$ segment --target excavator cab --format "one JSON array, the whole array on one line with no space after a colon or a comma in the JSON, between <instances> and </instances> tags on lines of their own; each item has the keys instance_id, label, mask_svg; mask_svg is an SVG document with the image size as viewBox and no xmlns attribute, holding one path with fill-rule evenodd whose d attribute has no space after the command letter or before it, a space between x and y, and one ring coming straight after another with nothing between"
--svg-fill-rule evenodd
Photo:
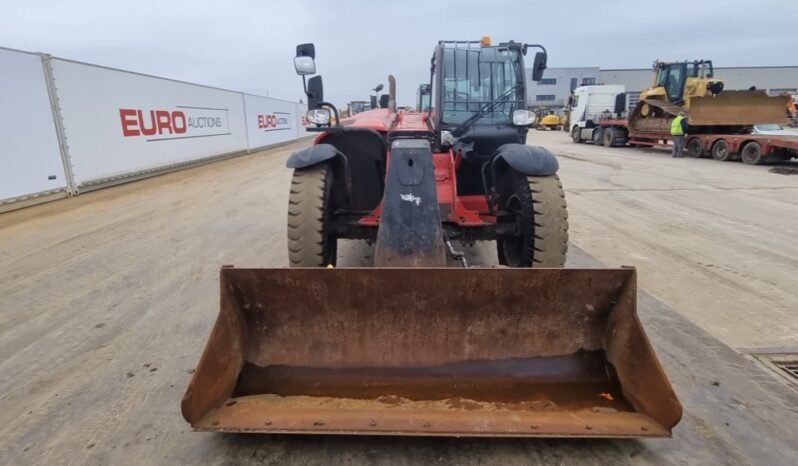
<instances>
[{"instance_id":1,"label":"excavator cab","mask_svg":"<svg viewBox=\"0 0 798 466\"><path fill-rule=\"evenodd\" d=\"M687 73L687 67L686 63L673 63L671 64L663 65L658 68L656 86L664 88L669 102L676 103L683 101L685 86L688 78Z\"/></svg>"},{"instance_id":2,"label":"excavator cab","mask_svg":"<svg viewBox=\"0 0 798 466\"><path fill-rule=\"evenodd\" d=\"M723 80L714 78L714 72L711 60L699 60L690 62L675 62L671 63L655 62L655 79L654 88L660 87L664 89L668 102L675 104L682 102L687 98L709 94L713 95L718 94L724 87Z\"/></svg>"}]
</instances>

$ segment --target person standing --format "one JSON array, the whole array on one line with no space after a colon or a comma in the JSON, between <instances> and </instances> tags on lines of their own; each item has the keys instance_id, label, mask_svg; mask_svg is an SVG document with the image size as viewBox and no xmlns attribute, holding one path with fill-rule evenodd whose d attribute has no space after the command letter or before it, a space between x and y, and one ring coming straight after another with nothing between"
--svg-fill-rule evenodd
<instances>
[{"instance_id":1,"label":"person standing","mask_svg":"<svg viewBox=\"0 0 798 466\"><path fill-rule=\"evenodd\" d=\"M683 152L684 150L685 136L687 124L687 119L684 113L680 111L676 117L672 120L671 127L671 134L673 137L673 157L679 158L684 157Z\"/></svg>"}]
</instances>

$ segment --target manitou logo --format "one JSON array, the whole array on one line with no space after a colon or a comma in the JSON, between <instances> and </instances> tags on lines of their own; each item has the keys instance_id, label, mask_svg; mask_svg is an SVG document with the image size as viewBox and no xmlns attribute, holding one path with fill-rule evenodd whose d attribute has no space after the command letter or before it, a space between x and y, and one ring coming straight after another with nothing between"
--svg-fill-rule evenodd
<instances>
[{"instance_id":1,"label":"manitou logo","mask_svg":"<svg viewBox=\"0 0 798 466\"><path fill-rule=\"evenodd\" d=\"M258 128L265 131L284 130L291 128L291 114L286 112L276 112L269 114L257 114Z\"/></svg>"},{"instance_id":2,"label":"manitou logo","mask_svg":"<svg viewBox=\"0 0 798 466\"><path fill-rule=\"evenodd\" d=\"M174 110L160 109L153 109L147 110L131 108L119 108L123 137L147 137L146 141L170 140L187 138L229 135L227 115L227 109L181 106L177 106Z\"/></svg>"}]
</instances>

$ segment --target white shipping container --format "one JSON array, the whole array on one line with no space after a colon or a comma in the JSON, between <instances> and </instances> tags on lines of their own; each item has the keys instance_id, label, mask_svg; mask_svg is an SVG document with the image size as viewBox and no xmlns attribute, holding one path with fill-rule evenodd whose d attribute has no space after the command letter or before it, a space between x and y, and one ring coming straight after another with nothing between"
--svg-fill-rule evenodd
<instances>
[{"instance_id":1,"label":"white shipping container","mask_svg":"<svg viewBox=\"0 0 798 466\"><path fill-rule=\"evenodd\" d=\"M242 94L230 91L60 59L52 59L54 84L61 103L61 113L75 181L79 187L137 175L185 163L246 150L247 142Z\"/></svg>"},{"instance_id":2,"label":"white shipping container","mask_svg":"<svg viewBox=\"0 0 798 466\"><path fill-rule=\"evenodd\" d=\"M246 113L246 120L248 140L248 146L250 150L281 143L292 141L297 138L297 103L283 100L244 94Z\"/></svg>"},{"instance_id":3,"label":"white shipping container","mask_svg":"<svg viewBox=\"0 0 798 466\"><path fill-rule=\"evenodd\" d=\"M39 55L0 48L0 205L15 199L32 197L61 192L66 195L67 181L62 160L41 58Z\"/></svg>"}]
</instances>

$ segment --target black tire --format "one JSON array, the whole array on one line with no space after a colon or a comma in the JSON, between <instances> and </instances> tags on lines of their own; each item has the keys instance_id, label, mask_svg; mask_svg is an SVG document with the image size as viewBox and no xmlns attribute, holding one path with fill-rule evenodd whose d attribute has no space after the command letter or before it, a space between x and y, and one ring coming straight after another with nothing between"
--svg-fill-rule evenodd
<instances>
[{"instance_id":1,"label":"black tire","mask_svg":"<svg viewBox=\"0 0 798 466\"><path fill-rule=\"evenodd\" d=\"M701 158L703 155L703 146L701 140L698 138L693 138L688 141L686 149L686 156L694 158Z\"/></svg>"},{"instance_id":2,"label":"black tire","mask_svg":"<svg viewBox=\"0 0 798 466\"><path fill-rule=\"evenodd\" d=\"M751 165L758 165L764 163L764 158L762 154L762 147L758 142L754 141L750 141L744 145L740 153L741 159L743 163Z\"/></svg>"},{"instance_id":3,"label":"black tire","mask_svg":"<svg viewBox=\"0 0 798 466\"><path fill-rule=\"evenodd\" d=\"M601 128L594 128L592 135L592 140L593 144L597 146L601 145L602 138L603 134L606 130L602 130Z\"/></svg>"},{"instance_id":4,"label":"black tire","mask_svg":"<svg viewBox=\"0 0 798 466\"><path fill-rule=\"evenodd\" d=\"M567 208L562 185L557 175L541 177L529 176L510 170L503 178L499 187L499 203L502 210L516 214L509 221L517 225L516 235L497 238L498 259L500 264L513 267L564 267L568 242L568 231Z\"/></svg>"},{"instance_id":5,"label":"black tire","mask_svg":"<svg viewBox=\"0 0 798 466\"><path fill-rule=\"evenodd\" d=\"M615 131L611 128L605 128L602 135L602 145L606 147L613 147L615 144Z\"/></svg>"},{"instance_id":6,"label":"black tire","mask_svg":"<svg viewBox=\"0 0 798 466\"><path fill-rule=\"evenodd\" d=\"M725 140L721 139L713 144L711 152L714 159L720 161L727 161L732 160L732 156L730 148L728 144Z\"/></svg>"},{"instance_id":7,"label":"black tire","mask_svg":"<svg viewBox=\"0 0 798 466\"><path fill-rule=\"evenodd\" d=\"M581 128L575 125L571 132L571 136L574 143L580 143L582 142L581 135Z\"/></svg>"},{"instance_id":8,"label":"black tire","mask_svg":"<svg viewBox=\"0 0 798 466\"><path fill-rule=\"evenodd\" d=\"M333 182L333 171L327 163L294 170L290 189L287 228L287 237L289 261L289 267L322 267L335 264L337 255L337 238L333 235L328 234L326 226L332 210L331 201L331 194Z\"/></svg>"}]
</instances>

